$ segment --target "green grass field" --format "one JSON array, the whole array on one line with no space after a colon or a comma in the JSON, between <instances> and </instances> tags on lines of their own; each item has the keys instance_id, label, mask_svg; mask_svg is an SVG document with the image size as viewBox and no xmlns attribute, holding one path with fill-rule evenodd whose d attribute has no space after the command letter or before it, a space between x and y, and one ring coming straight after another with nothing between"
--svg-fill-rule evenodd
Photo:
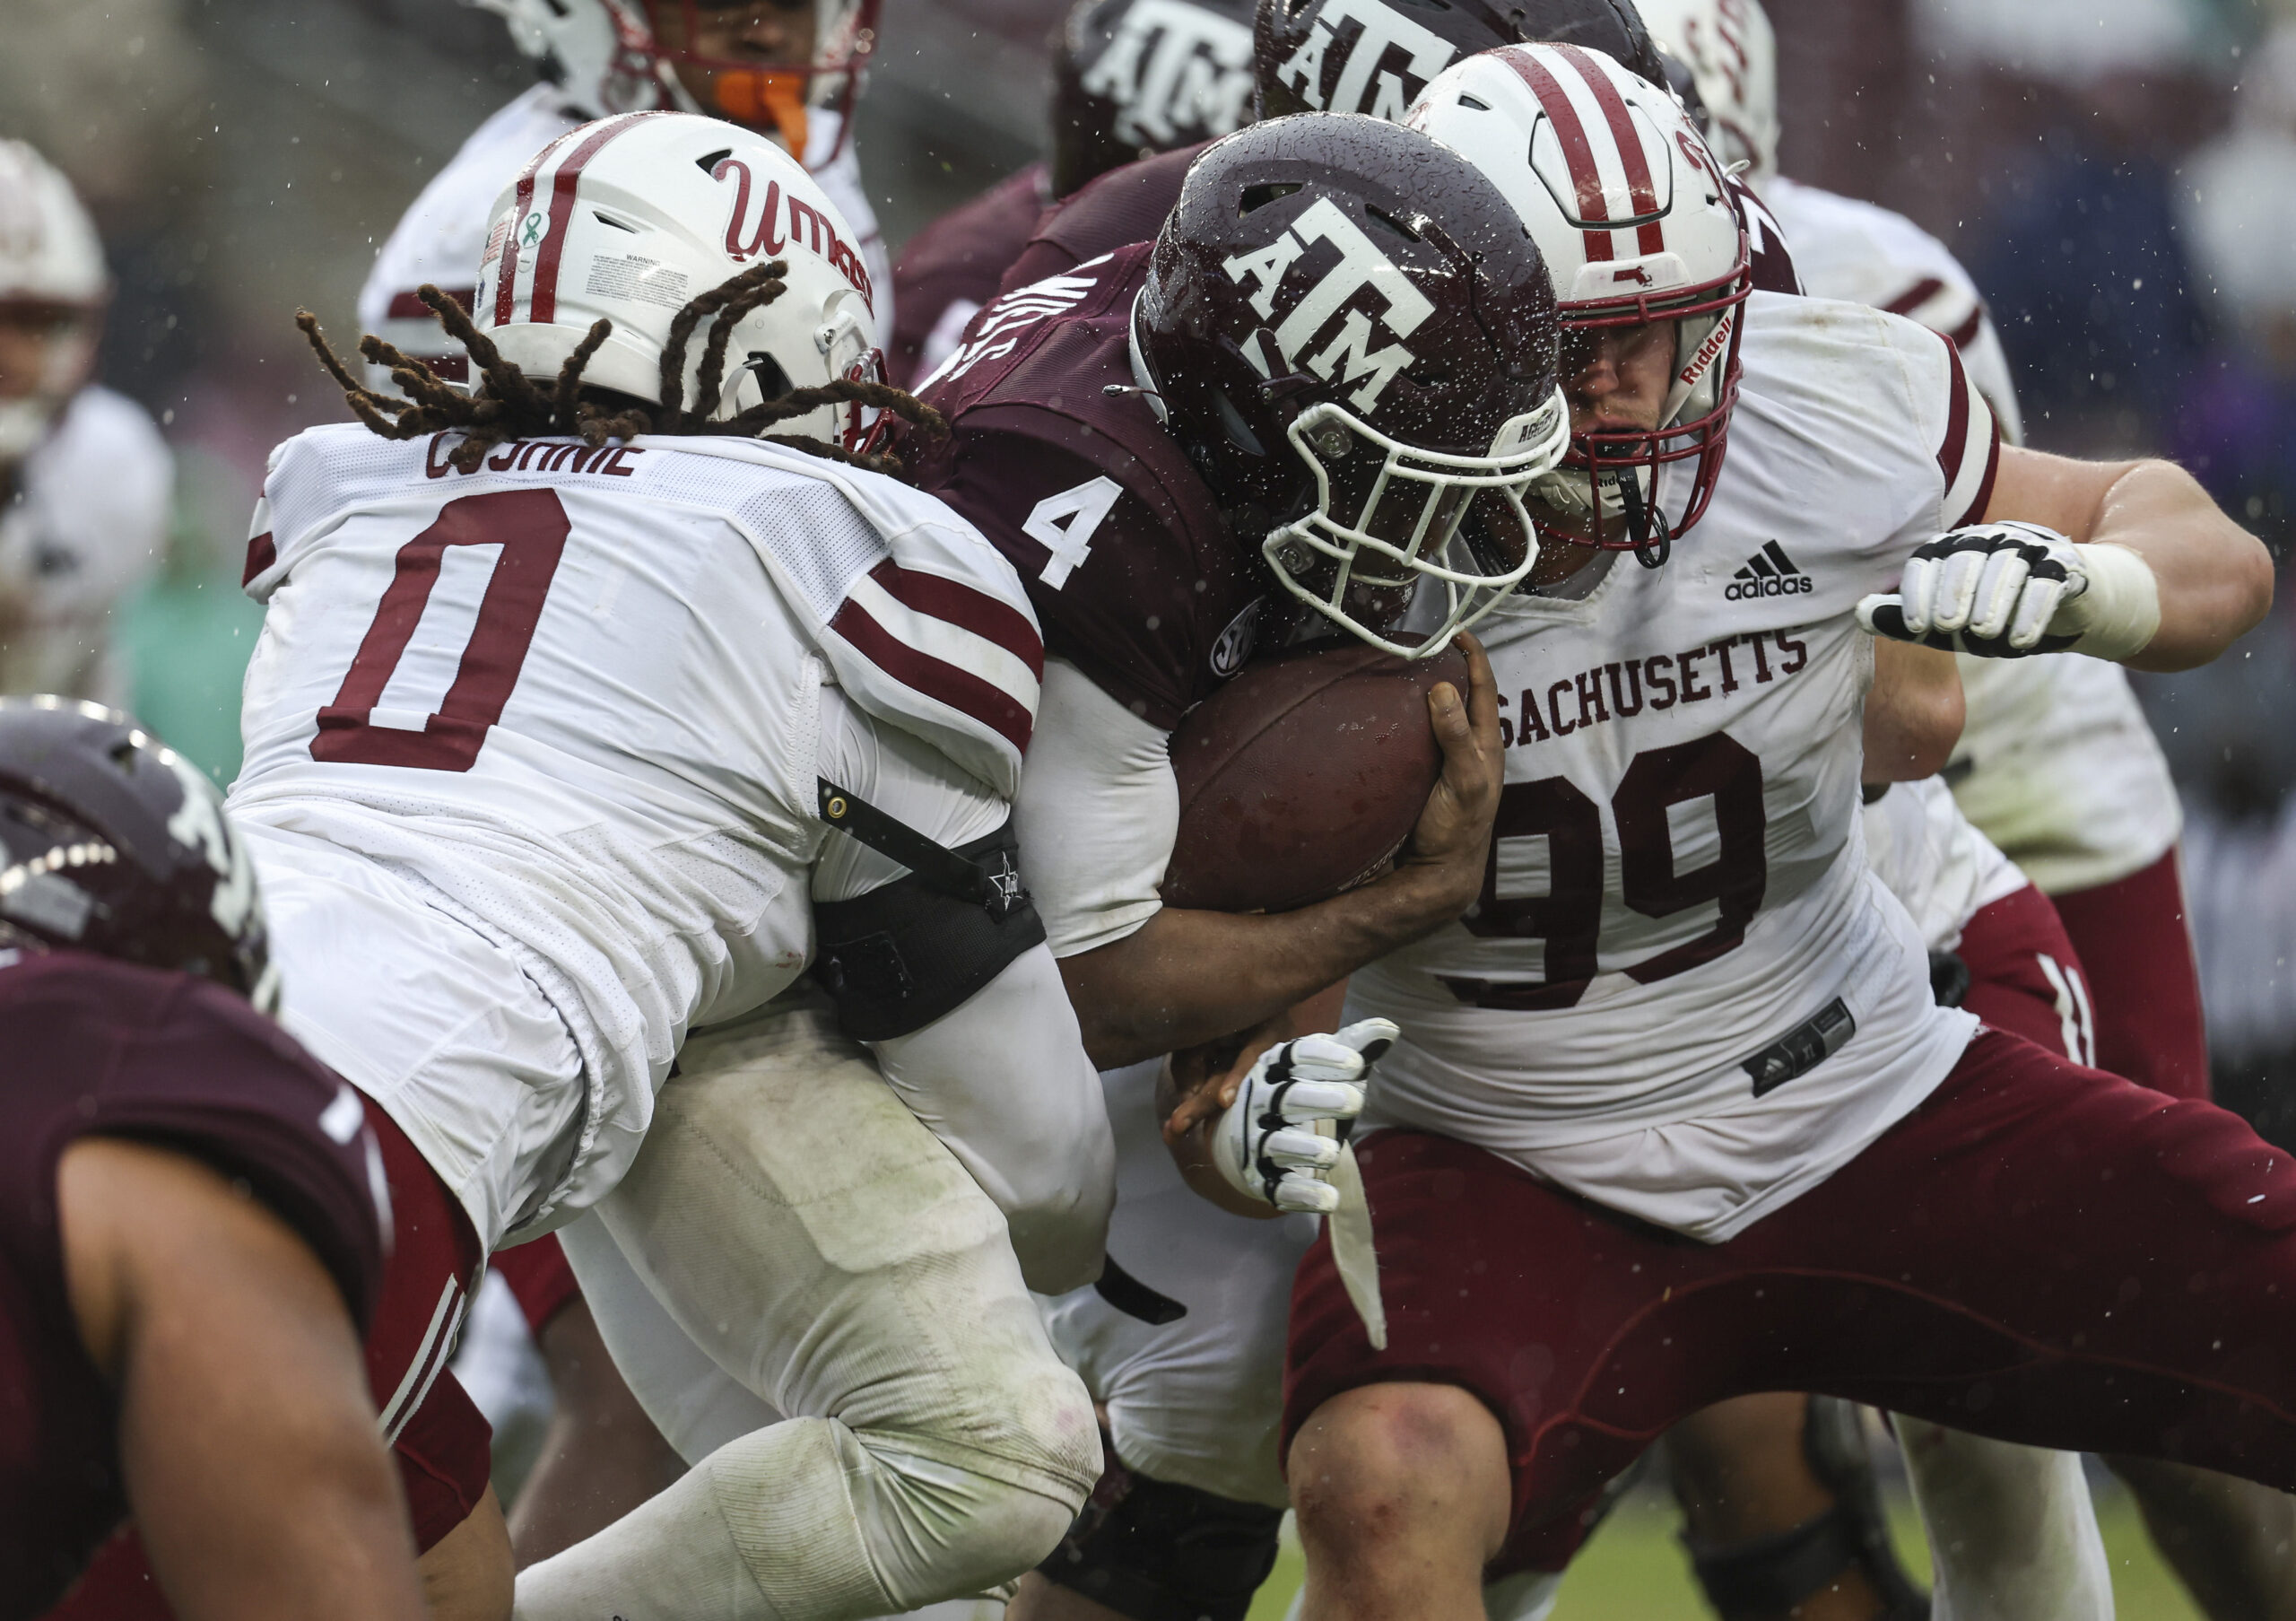
<instances>
[{"instance_id":1,"label":"green grass field","mask_svg":"<svg viewBox=\"0 0 2296 1621\"><path fill-rule=\"evenodd\" d=\"M1571 1566L1553 1621L1710 1621L1676 1538L1680 1519L1665 1495L1646 1490L1631 1496L1601 1529ZM2151 1546L2131 1500L2123 1492L2111 1492L2098 1500L2099 1520L2114 1577L2118 1621L2199 1621L2199 1615ZM1248 1621L1281 1621L1302 1576L1300 1552L1289 1536L1278 1565L1255 1602ZM1893 1530L1910 1569L1926 1578L1928 1566L1926 1547L1909 1503L1900 1497L1892 1507Z\"/></svg>"}]
</instances>

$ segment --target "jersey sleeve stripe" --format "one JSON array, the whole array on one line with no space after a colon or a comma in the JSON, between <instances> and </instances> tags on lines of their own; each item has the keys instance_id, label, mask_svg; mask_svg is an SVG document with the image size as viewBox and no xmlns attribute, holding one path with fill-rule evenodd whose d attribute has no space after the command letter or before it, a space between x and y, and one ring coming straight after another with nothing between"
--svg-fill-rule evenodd
<instances>
[{"instance_id":1,"label":"jersey sleeve stripe","mask_svg":"<svg viewBox=\"0 0 2296 1621\"><path fill-rule=\"evenodd\" d=\"M918 650L893 635L855 599L848 599L828 628L891 679L955 710L999 736L1014 750L1024 754L1033 726L1033 711L1001 687L974 674Z\"/></svg>"},{"instance_id":2,"label":"jersey sleeve stripe","mask_svg":"<svg viewBox=\"0 0 2296 1621\"><path fill-rule=\"evenodd\" d=\"M1913 311L1944 289L1944 283L1937 277L1923 277L1883 306L1886 312L1911 317Z\"/></svg>"},{"instance_id":3,"label":"jersey sleeve stripe","mask_svg":"<svg viewBox=\"0 0 2296 1621\"><path fill-rule=\"evenodd\" d=\"M406 289L392 294L386 310L386 319L430 321L433 313L421 297L418 290ZM467 312L474 310L476 293L474 286L441 289Z\"/></svg>"},{"instance_id":4,"label":"jersey sleeve stripe","mask_svg":"<svg viewBox=\"0 0 2296 1621\"><path fill-rule=\"evenodd\" d=\"M869 578L897 601L918 613L946 622L1001 648L1025 665L1037 682L1043 678L1043 642L1033 624L1012 606L970 587L941 576L904 569L888 559L871 571Z\"/></svg>"},{"instance_id":5,"label":"jersey sleeve stripe","mask_svg":"<svg viewBox=\"0 0 2296 1621\"><path fill-rule=\"evenodd\" d=\"M1984 323L1985 312L1982 304L1978 304L1970 312L1966 319L1946 335L1959 349L1965 349L1978 337Z\"/></svg>"},{"instance_id":6,"label":"jersey sleeve stripe","mask_svg":"<svg viewBox=\"0 0 2296 1621\"><path fill-rule=\"evenodd\" d=\"M1949 338L1937 335L1946 349L1949 368L1946 429L1936 458L1946 485L1941 509L1946 528L1957 527L1981 516L1990 497L1999 457L1999 429L1993 414L1969 379L1958 349ZM1982 439L1983 453L1975 455Z\"/></svg>"},{"instance_id":7,"label":"jersey sleeve stripe","mask_svg":"<svg viewBox=\"0 0 2296 1621\"><path fill-rule=\"evenodd\" d=\"M276 552L272 534L267 530L251 537L248 544L246 559L241 583L243 589L253 583L256 579L276 564Z\"/></svg>"},{"instance_id":8,"label":"jersey sleeve stripe","mask_svg":"<svg viewBox=\"0 0 2296 1621\"><path fill-rule=\"evenodd\" d=\"M1000 643L927 610L917 609L887 590L883 580L894 566L886 562L852 583L846 604L857 606L891 636L913 649L996 687L1032 715L1040 694L1039 670Z\"/></svg>"}]
</instances>

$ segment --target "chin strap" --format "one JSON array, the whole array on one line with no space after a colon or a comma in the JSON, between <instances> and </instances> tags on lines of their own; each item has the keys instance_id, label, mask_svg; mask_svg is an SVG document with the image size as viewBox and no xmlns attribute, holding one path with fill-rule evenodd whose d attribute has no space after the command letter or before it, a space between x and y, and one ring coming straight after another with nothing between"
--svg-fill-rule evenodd
<instances>
[{"instance_id":1,"label":"chin strap","mask_svg":"<svg viewBox=\"0 0 2296 1621\"><path fill-rule=\"evenodd\" d=\"M1654 497L1646 506L1637 480L1630 470L1618 480L1618 487L1637 561L1647 569L1659 569L1669 560L1673 536Z\"/></svg>"}]
</instances>

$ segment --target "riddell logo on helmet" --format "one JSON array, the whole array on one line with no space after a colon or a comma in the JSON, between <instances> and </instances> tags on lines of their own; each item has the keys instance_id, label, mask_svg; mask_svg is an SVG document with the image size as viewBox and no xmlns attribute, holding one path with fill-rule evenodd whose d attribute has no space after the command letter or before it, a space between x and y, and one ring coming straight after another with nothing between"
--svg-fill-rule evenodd
<instances>
[{"instance_id":1,"label":"riddell logo on helmet","mask_svg":"<svg viewBox=\"0 0 2296 1621\"><path fill-rule=\"evenodd\" d=\"M1349 300L1368 290L1385 300L1378 323L1397 339L1406 338L1433 313L1433 303L1326 196L1310 205L1266 249L1233 256L1222 268L1238 284L1257 283L1249 301L1262 317L1274 318L1278 292L1292 269L1317 242L1329 243L1340 255L1292 305L1271 336L1265 327L1243 352L1269 377L1275 373L1265 352L1272 344L1282 365L1295 364L1341 388L1360 383L1351 397L1358 410L1370 410L1391 380L1417 358L1399 342L1375 351L1371 346L1371 318L1359 309L1342 309ZM1304 353L1336 318L1340 328L1318 353Z\"/></svg>"},{"instance_id":2,"label":"riddell logo on helmet","mask_svg":"<svg viewBox=\"0 0 2296 1621\"><path fill-rule=\"evenodd\" d=\"M1439 35L1376 0L1326 0L1293 55L1278 68L1277 78L1312 107L1327 111L1366 113L1390 122L1402 122L1406 109L1421 91L1455 58L1457 48ZM1401 55L1403 73L1382 69L1391 51ZM1323 82L1332 71L1326 58L1336 55L1336 80L1326 95ZM1353 37L1343 41L1342 31L1353 23Z\"/></svg>"},{"instance_id":3,"label":"riddell logo on helmet","mask_svg":"<svg viewBox=\"0 0 2296 1621\"><path fill-rule=\"evenodd\" d=\"M785 196L778 180L770 180L753 217L751 209L754 181L749 165L740 158L726 157L710 170L712 179L724 180L730 173L735 177L736 188L723 245L727 255L739 263L761 254L776 257L789 246L804 247L824 259L857 291L874 313L873 286L857 247L840 239L833 222L820 210L791 193Z\"/></svg>"}]
</instances>

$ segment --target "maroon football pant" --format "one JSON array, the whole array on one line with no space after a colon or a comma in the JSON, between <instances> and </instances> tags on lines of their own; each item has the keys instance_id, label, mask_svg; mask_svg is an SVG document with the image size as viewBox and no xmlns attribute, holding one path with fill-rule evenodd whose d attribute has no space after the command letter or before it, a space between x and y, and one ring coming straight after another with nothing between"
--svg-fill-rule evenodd
<instances>
[{"instance_id":1,"label":"maroon football pant","mask_svg":"<svg viewBox=\"0 0 2296 1621\"><path fill-rule=\"evenodd\" d=\"M371 1392L393 1447L419 1549L426 1552L463 1521L484 1495L491 1471L491 1427L447 1365L481 1259L475 1233L450 1192L390 1118L370 1101L366 1111L382 1152L394 1224L392 1248L365 1346ZM50 1612L45 1621L170 1621L170 1612L152 1579L132 1524L106 1544L72 1593Z\"/></svg>"},{"instance_id":2,"label":"maroon football pant","mask_svg":"<svg viewBox=\"0 0 2296 1621\"><path fill-rule=\"evenodd\" d=\"M2156 863L2116 883L2057 894L2054 902L2087 973L2097 1012L2097 1066L2174 1096L2204 1099L2211 1095L2208 1050L2195 957L2176 851L2172 850Z\"/></svg>"},{"instance_id":3,"label":"maroon football pant","mask_svg":"<svg viewBox=\"0 0 2296 1621\"><path fill-rule=\"evenodd\" d=\"M1772 1390L1827 1393L2027 1445L2173 1458L2296 1491L2296 1166L2231 1114L2077 1066L2014 1036L1986 1030L1932 1098L1825 1182L1724 1243L1708 1245L1614 1215L1459 1141L1400 1129L1373 1136L1361 1148L1391 1340L1372 1351L1334 1267L1326 1236L1304 1258L1292 1298L1283 1437L1342 1390L1391 1380L1455 1384L1474 1392L1502 1423L1513 1473L1511 1530L1495 1571L1562 1567L1579 1538L1583 1510L1598 1488L1681 1417L1725 1398Z\"/></svg>"},{"instance_id":4,"label":"maroon football pant","mask_svg":"<svg viewBox=\"0 0 2296 1621\"><path fill-rule=\"evenodd\" d=\"M2100 1067L2093 998L2079 957L2051 901L2038 889L2028 885L1978 911L1966 923L1958 951L1972 980L1961 1005L1993 1028L2016 1034L2074 1060Z\"/></svg>"}]
</instances>

